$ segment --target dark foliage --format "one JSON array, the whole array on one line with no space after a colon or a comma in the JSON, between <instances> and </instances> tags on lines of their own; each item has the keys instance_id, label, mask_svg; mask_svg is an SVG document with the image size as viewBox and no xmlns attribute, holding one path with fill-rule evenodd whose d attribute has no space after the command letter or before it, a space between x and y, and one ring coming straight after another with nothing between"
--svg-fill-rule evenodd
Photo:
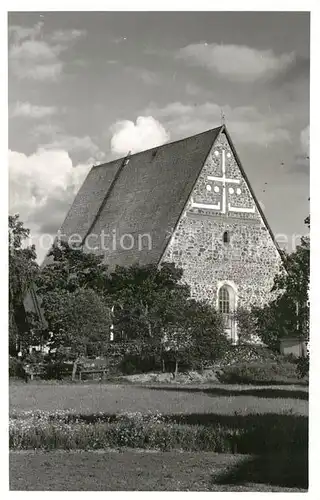
<instances>
[{"instance_id":1,"label":"dark foliage","mask_svg":"<svg viewBox=\"0 0 320 500\"><path fill-rule=\"evenodd\" d=\"M299 357L298 361L297 362L297 371L298 375L300 378L304 378L309 376L309 353L304 357Z\"/></svg>"},{"instance_id":2,"label":"dark foliage","mask_svg":"<svg viewBox=\"0 0 320 500\"><path fill-rule=\"evenodd\" d=\"M260 362L258 363L248 363L236 364L225 367L218 373L219 380L224 383L245 384L270 384L285 381L293 381L297 378L296 371L296 365L289 362L276 363L276 362Z\"/></svg>"},{"instance_id":3,"label":"dark foliage","mask_svg":"<svg viewBox=\"0 0 320 500\"><path fill-rule=\"evenodd\" d=\"M9 357L9 377L24 378L25 378L25 370L22 362L20 359L10 356Z\"/></svg>"},{"instance_id":4,"label":"dark foliage","mask_svg":"<svg viewBox=\"0 0 320 500\"><path fill-rule=\"evenodd\" d=\"M24 345L28 343L27 337L30 330L23 304L23 300L28 289L38 274L39 268L36 262L36 255L35 246L25 244L30 232L19 219L19 214L9 215L8 228L9 235L8 239L9 245L9 351L11 355L16 355Z\"/></svg>"},{"instance_id":5,"label":"dark foliage","mask_svg":"<svg viewBox=\"0 0 320 500\"><path fill-rule=\"evenodd\" d=\"M279 350L280 340L283 337L296 335L307 340L309 337L309 292L310 270L310 241L309 237L302 237L300 244L292 254L284 254L284 264L279 274L275 277L273 289L275 297L270 303L261 308L256 307L252 309L252 316L256 324L258 333L263 342L275 350ZM306 218L305 221L310 228L310 218Z\"/></svg>"}]
</instances>

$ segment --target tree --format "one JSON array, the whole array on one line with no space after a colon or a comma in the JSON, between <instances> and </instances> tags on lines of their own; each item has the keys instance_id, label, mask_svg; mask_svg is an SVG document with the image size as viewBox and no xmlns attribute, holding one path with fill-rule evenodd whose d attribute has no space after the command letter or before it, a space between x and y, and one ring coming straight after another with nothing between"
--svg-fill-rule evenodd
<instances>
[{"instance_id":1,"label":"tree","mask_svg":"<svg viewBox=\"0 0 320 500\"><path fill-rule=\"evenodd\" d=\"M36 259L36 251L34 245L26 245L26 241L30 233L29 229L25 228L22 221L19 220L19 214L9 215L8 225L9 235L8 239L9 247L9 340L10 352L15 352L20 349L20 344L23 336L27 335L29 328L23 302L26 292L38 275L39 269Z\"/></svg>"},{"instance_id":2,"label":"tree","mask_svg":"<svg viewBox=\"0 0 320 500\"><path fill-rule=\"evenodd\" d=\"M233 313L233 319L236 321L237 325L238 342L241 344L245 343L251 340L253 336L255 336L258 334L257 329L257 323L255 318L251 310L243 308L244 307L240 307Z\"/></svg>"},{"instance_id":3,"label":"tree","mask_svg":"<svg viewBox=\"0 0 320 500\"><path fill-rule=\"evenodd\" d=\"M42 268L37 280L38 292L42 295L52 291L59 290L73 292L81 288L89 288L101 293L105 290L108 271L107 265L103 263L103 256L84 252L82 248L71 247L64 241L54 244L48 256L52 257L52 261Z\"/></svg>"},{"instance_id":4,"label":"tree","mask_svg":"<svg viewBox=\"0 0 320 500\"><path fill-rule=\"evenodd\" d=\"M296 334L307 340L309 336L309 298L310 260L310 241L309 237L301 237L301 243L293 253L284 256L284 265L280 273L275 277L274 282L273 290L278 295L275 299L262 308L255 308L251 311L257 322L258 331L261 338L265 343L274 349L278 349L279 341L282 336L289 336ZM310 228L310 219L308 216L305 221Z\"/></svg>"},{"instance_id":5,"label":"tree","mask_svg":"<svg viewBox=\"0 0 320 500\"><path fill-rule=\"evenodd\" d=\"M223 318L212 305L206 302L197 301L192 299L187 303L185 311L185 318L184 323L191 332L192 338L192 358L194 365L203 369L205 363L211 363L223 356L230 343L226 337L224 330Z\"/></svg>"},{"instance_id":6,"label":"tree","mask_svg":"<svg viewBox=\"0 0 320 500\"><path fill-rule=\"evenodd\" d=\"M223 330L222 319L215 309L208 304L198 302L191 298L189 286L182 282L183 270L178 268L172 263L164 263L159 267L151 265L141 267L135 266L128 268L117 267L111 275L107 289L108 297L115 306L115 332L123 331L126 338L133 338L140 343L142 351L149 353L162 361L163 371L165 367L165 362L171 359L175 366L174 371L177 375L180 363L190 364L195 363L203 365L205 361L213 360L220 355L227 343Z\"/></svg>"},{"instance_id":7,"label":"tree","mask_svg":"<svg viewBox=\"0 0 320 500\"><path fill-rule=\"evenodd\" d=\"M190 330L176 324L170 324L165 328L164 335L162 341L163 350L167 357L172 357L174 361L175 365L174 374L174 378L176 378L178 373L179 362L183 359L189 358L192 346L192 334Z\"/></svg>"},{"instance_id":8,"label":"tree","mask_svg":"<svg viewBox=\"0 0 320 500\"><path fill-rule=\"evenodd\" d=\"M281 294L278 300L279 304L283 305L283 311L290 315L294 320L292 327L292 331L297 331L300 336L307 337L309 333L309 302L308 298L310 274L310 239L307 237L301 237L301 244L297 247L296 251L286 256L285 261L285 272L284 270L276 276L273 289Z\"/></svg>"},{"instance_id":9,"label":"tree","mask_svg":"<svg viewBox=\"0 0 320 500\"><path fill-rule=\"evenodd\" d=\"M122 332L126 338L143 339L154 339L159 336L164 325L168 323L173 315L179 314L177 308L172 306L177 301L186 300L190 294L189 287L181 282L182 270L170 263L165 263L160 267L153 265L140 266L136 265L126 268L118 266L111 274L106 289L106 296L108 300L114 307L115 315L114 320L116 333Z\"/></svg>"},{"instance_id":10,"label":"tree","mask_svg":"<svg viewBox=\"0 0 320 500\"><path fill-rule=\"evenodd\" d=\"M103 344L109 342L109 330L111 322L110 317L110 311L103 297L94 290L89 289L80 288L74 291L62 290L54 290L46 293L43 298L43 305L50 330L53 334L50 344L50 348L63 349L68 349L70 357L74 359L72 378L74 381L80 357L88 355L88 347L91 345L95 346L97 353L102 349Z\"/></svg>"},{"instance_id":11,"label":"tree","mask_svg":"<svg viewBox=\"0 0 320 500\"><path fill-rule=\"evenodd\" d=\"M211 362L222 356L229 343L224 333L222 317L211 305L205 302L199 302L190 298L186 300L179 303L179 314L172 318L172 320L164 329L163 346L167 358L169 353L175 362L175 377L177 376L179 365L182 362L194 367L203 369L205 363Z\"/></svg>"}]
</instances>

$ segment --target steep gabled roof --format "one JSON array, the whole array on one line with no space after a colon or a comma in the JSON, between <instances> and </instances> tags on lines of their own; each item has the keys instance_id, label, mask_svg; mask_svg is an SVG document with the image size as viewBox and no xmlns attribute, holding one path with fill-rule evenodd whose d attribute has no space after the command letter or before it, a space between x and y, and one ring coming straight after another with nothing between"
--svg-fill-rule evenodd
<instances>
[{"instance_id":1,"label":"steep gabled roof","mask_svg":"<svg viewBox=\"0 0 320 500\"><path fill-rule=\"evenodd\" d=\"M105 257L111 267L117 264L126 266L137 262L141 264L158 263L162 255L172 230L176 225L206 159L222 127L218 127L197 135L157 147L102 165L94 166L89 173L77 195L60 230L62 235L68 237L72 234L79 234L83 241L89 234L100 235L102 230L110 234L115 230L117 235L130 234L137 241L137 235L150 234L152 241L152 249L139 250L137 243L130 251L119 248Z\"/></svg>"},{"instance_id":2,"label":"steep gabled roof","mask_svg":"<svg viewBox=\"0 0 320 500\"><path fill-rule=\"evenodd\" d=\"M160 146L104 164L92 167L73 203L60 230L62 237L69 237L73 234L79 235L83 244L89 235L100 235L102 231L109 235L106 244L112 247L112 251L104 251L98 246L96 253L105 253L107 262L112 269L116 265L127 266L137 263L144 265L159 262L184 209L211 149L220 133L225 133L237 162L265 225L281 257L283 257L267 221L245 173L231 139L224 125L193 136ZM131 250L120 248L119 239L124 233L133 236L134 244ZM140 249L137 243L138 237L147 234L151 236L152 248ZM47 257L42 265L49 263Z\"/></svg>"}]
</instances>

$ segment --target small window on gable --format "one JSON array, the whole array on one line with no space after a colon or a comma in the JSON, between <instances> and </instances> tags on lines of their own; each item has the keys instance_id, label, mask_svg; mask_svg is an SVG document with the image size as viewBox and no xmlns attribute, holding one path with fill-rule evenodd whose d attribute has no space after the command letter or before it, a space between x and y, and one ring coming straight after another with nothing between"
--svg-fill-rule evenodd
<instances>
[{"instance_id":1,"label":"small window on gable","mask_svg":"<svg viewBox=\"0 0 320 500\"><path fill-rule=\"evenodd\" d=\"M227 231L226 230L223 234L223 243L226 244L230 243L230 233Z\"/></svg>"}]
</instances>

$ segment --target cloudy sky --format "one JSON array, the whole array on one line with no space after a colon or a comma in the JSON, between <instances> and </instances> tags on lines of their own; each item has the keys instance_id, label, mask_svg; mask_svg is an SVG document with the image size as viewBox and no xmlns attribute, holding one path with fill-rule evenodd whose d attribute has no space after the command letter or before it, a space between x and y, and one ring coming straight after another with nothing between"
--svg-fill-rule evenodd
<instances>
[{"instance_id":1,"label":"cloudy sky","mask_svg":"<svg viewBox=\"0 0 320 500\"><path fill-rule=\"evenodd\" d=\"M244 167L275 234L305 234L303 221L309 212L309 13L235 12L158 12L111 12L9 13L9 145L10 213L18 212L31 230L38 247L39 259L43 257L45 249L39 247L39 237L44 233L53 235L59 228L74 197L91 165L106 162L117 157L195 134L220 125L222 112Z\"/></svg>"}]
</instances>

